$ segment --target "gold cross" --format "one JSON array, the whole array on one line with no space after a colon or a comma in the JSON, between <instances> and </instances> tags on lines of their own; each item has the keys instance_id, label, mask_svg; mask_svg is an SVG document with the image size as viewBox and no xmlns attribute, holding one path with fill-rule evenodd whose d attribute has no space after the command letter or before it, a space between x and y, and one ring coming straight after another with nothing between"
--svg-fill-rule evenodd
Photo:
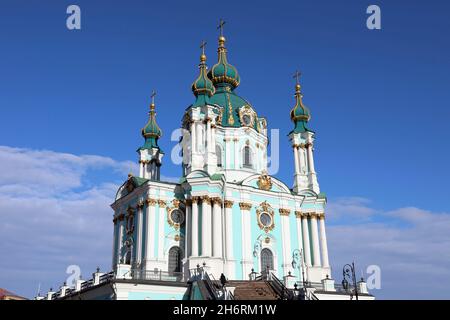
<instances>
[{"instance_id":1,"label":"gold cross","mask_svg":"<svg viewBox=\"0 0 450 320\"><path fill-rule=\"evenodd\" d=\"M154 105L154 98L156 95L156 91L154 90L152 90L151 99L151 104Z\"/></svg>"},{"instance_id":2,"label":"gold cross","mask_svg":"<svg viewBox=\"0 0 450 320\"><path fill-rule=\"evenodd\" d=\"M201 43L200 49L201 47L202 51L203 56L205 53L205 49L207 42L203 40Z\"/></svg>"},{"instance_id":3,"label":"gold cross","mask_svg":"<svg viewBox=\"0 0 450 320\"><path fill-rule=\"evenodd\" d=\"M225 23L226 22L222 19L221 18L218 26L217 29L220 29L220 36L223 36L223 27Z\"/></svg>"},{"instance_id":4,"label":"gold cross","mask_svg":"<svg viewBox=\"0 0 450 320\"><path fill-rule=\"evenodd\" d=\"M298 86L299 82L299 78L301 75L301 73L297 70L294 75L294 76L292 77L296 79L296 83Z\"/></svg>"}]
</instances>

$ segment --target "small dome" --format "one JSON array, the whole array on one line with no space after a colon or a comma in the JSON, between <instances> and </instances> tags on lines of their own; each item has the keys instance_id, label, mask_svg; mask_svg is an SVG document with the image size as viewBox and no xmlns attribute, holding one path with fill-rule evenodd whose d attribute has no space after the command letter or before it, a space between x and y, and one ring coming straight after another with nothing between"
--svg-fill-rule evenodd
<instances>
[{"instance_id":1,"label":"small dome","mask_svg":"<svg viewBox=\"0 0 450 320\"><path fill-rule=\"evenodd\" d=\"M206 70L206 55L202 54L200 58L200 63L199 67L200 69L200 73L198 77L194 82L192 85L192 90L195 96L197 97L200 95L207 95L208 97L212 96L215 92L215 88L213 84L209 78L207 77Z\"/></svg>"},{"instance_id":2,"label":"small dome","mask_svg":"<svg viewBox=\"0 0 450 320\"><path fill-rule=\"evenodd\" d=\"M211 69L208 73L208 76L214 84L214 85L219 84L227 84L231 85L233 89L239 85L240 81L240 77L236 68L227 62L227 57L226 53L227 53L225 46L225 39L222 35L219 37L218 62Z\"/></svg>"},{"instance_id":3,"label":"small dome","mask_svg":"<svg viewBox=\"0 0 450 320\"><path fill-rule=\"evenodd\" d=\"M300 84L297 83L295 88L296 88L295 96L296 102L295 106L293 108L290 113L291 120L294 122L295 126L294 132L300 132L309 131L306 127L306 123L310 120L310 112L308 108L303 104L302 99L302 95L300 90L301 88Z\"/></svg>"},{"instance_id":4,"label":"small dome","mask_svg":"<svg viewBox=\"0 0 450 320\"><path fill-rule=\"evenodd\" d=\"M143 147L140 149L147 149L156 148L160 149L157 143L158 139L161 137L162 133L161 129L159 127L156 121L156 118L155 105L153 101L151 102L149 114L149 119L147 123L141 131L142 135L145 139L145 143Z\"/></svg>"}]
</instances>

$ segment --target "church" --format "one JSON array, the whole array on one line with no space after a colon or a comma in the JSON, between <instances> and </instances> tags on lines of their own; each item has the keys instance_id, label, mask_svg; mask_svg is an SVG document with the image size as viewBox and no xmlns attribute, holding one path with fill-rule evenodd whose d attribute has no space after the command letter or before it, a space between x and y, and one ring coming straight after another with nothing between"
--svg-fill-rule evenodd
<instances>
[{"instance_id":1,"label":"church","mask_svg":"<svg viewBox=\"0 0 450 320\"><path fill-rule=\"evenodd\" d=\"M326 195L320 191L314 160L314 132L309 128L310 110L304 105L298 71L295 76L294 97L291 108L285 106L293 125L288 137L292 147L294 167L293 180L286 183L268 174L268 137L267 120L236 89L241 84L238 69L228 62L226 43L221 20L217 52L217 62L209 69L205 52L206 43L202 43L198 75L192 84L193 102L180 116L182 132L180 143L182 159L182 174L178 182L162 181L160 173L165 153L158 142L163 133L156 119L155 93L152 94L148 120L141 132L144 142L138 150L139 174L131 174L119 189L112 205L113 217L112 271L107 273L95 272L90 280L79 279L73 288L65 284L56 292L51 291L42 299L181 300L271 300L282 299L297 300L340 299L373 299L363 279L347 286L336 284L331 275L326 232Z\"/></svg>"}]
</instances>

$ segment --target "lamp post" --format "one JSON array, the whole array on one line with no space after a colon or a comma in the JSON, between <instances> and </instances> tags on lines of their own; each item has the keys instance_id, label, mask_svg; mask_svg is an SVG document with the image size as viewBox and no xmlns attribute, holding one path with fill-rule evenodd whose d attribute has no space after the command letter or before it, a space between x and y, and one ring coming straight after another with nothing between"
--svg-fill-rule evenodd
<instances>
[{"instance_id":1,"label":"lamp post","mask_svg":"<svg viewBox=\"0 0 450 320\"><path fill-rule=\"evenodd\" d=\"M358 300L358 294L357 283L356 279L354 262L350 263L352 264L345 264L343 268L343 277L342 284L343 288L347 291L349 287L349 280L352 281L354 288L355 299ZM352 295L350 292L350 297L352 300Z\"/></svg>"},{"instance_id":2,"label":"lamp post","mask_svg":"<svg viewBox=\"0 0 450 320\"><path fill-rule=\"evenodd\" d=\"M296 249L293 251L292 260L292 267L295 269L299 268L299 274L301 274L302 278L302 282L304 290L306 290L306 282L304 270L303 265L303 251L298 249Z\"/></svg>"}]
</instances>

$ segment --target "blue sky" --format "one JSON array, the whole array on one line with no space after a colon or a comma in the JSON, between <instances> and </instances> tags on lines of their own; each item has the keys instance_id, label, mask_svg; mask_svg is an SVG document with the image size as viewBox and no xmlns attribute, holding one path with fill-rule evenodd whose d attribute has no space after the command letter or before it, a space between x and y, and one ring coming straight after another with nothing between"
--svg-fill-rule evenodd
<instances>
[{"instance_id":1,"label":"blue sky","mask_svg":"<svg viewBox=\"0 0 450 320\"><path fill-rule=\"evenodd\" d=\"M292 151L286 134L293 128L288 115L294 103L293 71L300 68L304 101L312 113L311 128L316 131L315 159L321 188L329 197L331 253L338 282L341 265L355 258L362 265L381 264L386 286L376 293L382 298L423 298L420 288L428 285L436 298L450 298L437 279L450 273L450 258L445 249L450 240L449 189L444 182L450 178L449 161L450 44L448 40L450 3L443 1L305 1L251 2L121 1L9 1L1 0L0 38L3 44L0 54L0 166L0 213L8 222L0 226L0 244L0 256L11 252L20 269L1 259L0 285L31 297L39 281L47 286L57 286L69 263L78 263L93 271L97 263L109 269L112 212L109 208L116 187L125 177L137 155L135 151L143 142L140 131L146 120L151 89L157 90L157 120L164 134L159 144L168 152L175 145L169 134L179 126L184 109L194 101L190 86L197 74L201 40L206 40L209 66L216 61L217 21L224 17L229 61L238 68L242 80L237 92L252 103L259 115L267 117L269 128L280 129L280 151L283 161L277 177L291 185L293 169ZM72 220L80 211L79 224L71 238L59 236L66 226L55 224L52 229L38 217L25 221L24 216L46 215L60 221L61 215ZM82 12L82 30L69 32L66 27L66 9L69 4L79 4ZM382 14L382 30L369 31L366 27L366 7L378 3ZM166 156L162 171L163 176L177 177L181 171ZM99 232L105 235L101 255L87 244ZM402 287L401 282L425 280L416 290ZM42 205L42 212L28 213L38 207L23 205L27 202ZM48 246L29 247L38 239ZM28 274L24 281L14 280L24 272ZM435 271L426 279L427 265ZM105 225L92 227L91 219ZM433 238L423 230L426 225L433 234ZM392 250L398 243L402 255ZM35 255L37 260L28 264L28 258ZM34 240L26 245L25 235ZM66 211L66 204L75 208Z\"/></svg>"}]
</instances>

